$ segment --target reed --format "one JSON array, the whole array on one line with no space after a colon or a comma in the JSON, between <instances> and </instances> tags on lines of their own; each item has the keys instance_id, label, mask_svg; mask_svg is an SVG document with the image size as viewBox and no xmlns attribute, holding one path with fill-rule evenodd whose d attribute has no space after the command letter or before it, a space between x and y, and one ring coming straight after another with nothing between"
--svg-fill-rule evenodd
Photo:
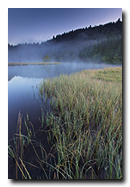
<instances>
[{"instance_id":1,"label":"reed","mask_svg":"<svg viewBox=\"0 0 130 187\"><path fill-rule=\"evenodd\" d=\"M79 73L76 73L70 76L62 75L58 78L49 79L43 82L44 93L47 94L48 98L52 98L53 102L55 103L53 109L53 116L57 117L58 121L54 120L50 122L50 118L47 119L48 126L50 124L50 128L53 134L54 140L55 138L54 144L58 153L58 165L62 166L62 171L68 172L72 177L77 179L81 176L85 178L105 178L114 179L112 178L120 179L122 176L122 106L122 87L121 83L122 79L122 68L107 68L103 70L85 70ZM85 164L90 160L91 165ZM91 163L96 160L95 164ZM88 171L84 174L85 170ZM117 162L119 165L118 167Z\"/></svg>"},{"instance_id":2,"label":"reed","mask_svg":"<svg viewBox=\"0 0 130 187\"><path fill-rule=\"evenodd\" d=\"M27 136L22 135L19 127L18 136L21 142L19 145L22 151L21 147L26 138L34 151L39 166L43 172L43 176L36 176L41 179L81 179L122 179L122 87L121 83L122 73L122 68L107 68L103 70L87 70L67 76L68 75L62 75L58 78L48 79L41 84L39 88L39 93L42 98L46 97L46 103L48 99L53 112L47 112L45 116L42 108L41 112L42 112L41 118L42 130L46 131L48 142L50 141L51 149L48 155L42 144L33 139L35 132L34 130L29 131L29 126L33 129L30 121L29 120L29 115L27 115L27 123L25 120L25 124L27 131ZM20 157L18 165L17 163L17 170L21 168L22 177L32 178L29 172L26 168L25 163ZM18 139L16 139L17 150L9 146L9 151L10 157L17 158L18 160L17 152L19 148L17 144ZM41 150L39 155L38 148ZM35 147L37 144L37 149Z\"/></svg>"},{"instance_id":3,"label":"reed","mask_svg":"<svg viewBox=\"0 0 130 187\"><path fill-rule=\"evenodd\" d=\"M22 120L22 115L20 111L18 113L17 128L15 136L16 134L16 138L13 138L15 147L12 147L10 144L8 147L8 154L11 156L9 156L11 159L12 157L15 163L15 176L17 180L18 178L18 168L19 168L21 172L23 170L23 166L22 163L20 167L19 158L20 156L22 160L23 158L23 141L24 143L21 132ZM22 180L24 176L22 173Z\"/></svg>"},{"instance_id":4,"label":"reed","mask_svg":"<svg viewBox=\"0 0 130 187\"><path fill-rule=\"evenodd\" d=\"M16 153L15 157L16 165L16 180L18 177L18 167L20 167L18 164L18 159L20 153L21 159L22 159L23 154L22 156L23 150L22 141L21 130L22 120L22 116L20 112L20 110L18 114L17 127L17 134L19 134L19 138L16 138ZM23 169L21 164L21 171ZM20 146L20 150L19 152L19 148ZM23 174L22 177L23 179Z\"/></svg>"},{"instance_id":5,"label":"reed","mask_svg":"<svg viewBox=\"0 0 130 187\"><path fill-rule=\"evenodd\" d=\"M24 147L27 146L32 143L32 137L35 138L35 132L34 128L32 124L29 120L29 116L27 113L27 123L25 119L24 118L24 122L27 132L27 136L23 135L22 132L22 115L20 111L18 113L17 128L15 136L17 137L13 138L15 147L14 147L10 145L8 147L8 152L10 160L12 157L15 163L15 178L18 179L19 179L19 170L21 173L21 178L26 180L28 175L29 180L30 178L31 180L31 176L30 176L28 171L23 162L24 152ZM28 142L27 144L25 143ZM25 175L27 174L27 176Z\"/></svg>"}]
</instances>

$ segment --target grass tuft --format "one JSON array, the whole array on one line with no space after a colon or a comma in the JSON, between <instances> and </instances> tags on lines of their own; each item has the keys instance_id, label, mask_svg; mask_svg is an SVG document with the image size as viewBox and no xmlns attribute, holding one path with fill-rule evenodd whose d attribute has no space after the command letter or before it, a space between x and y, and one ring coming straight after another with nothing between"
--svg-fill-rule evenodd
<instances>
[{"instance_id":1,"label":"grass tuft","mask_svg":"<svg viewBox=\"0 0 130 187\"><path fill-rule=\"evenodd\" d=\"M35 132L33 126L29 120L29 115L27 115L27 121L24 122L27 130L27 137L21 134L20 125L17 131L17 137L15 141L16 149L10 146L9 147L9 155L16 160L17 169L21 171L23 177L31 178L30 172L26 169L25 162L22 158L24 154L18 154L18 150L23 150L23 142L27 142L26 147L31 146L35 155L38 166L33 166L38 168L40 167L43 172L43 176L36 176L36 178L43 179L122 179L122 82L122 68L107 68L103 70L87 70L67 76L68 75L62 75L58 78L48 79L39 86L39 92L42 99L46 96L46 100L50 100L51 111L44 115L42 108L41 123L41 127L42 131L46 131L48 143L52 146L50 152L47 153L42 144L33 139L35 135ZM28 130L30 126L32 130ZM18 145L18 140L21 142ZM30 165L34 165L31 162ZM19 155L21 155L19 160Z\"/></svg>"},{"instance_id":2,"label":"grass tuft","mask_svg":"<svg viewBox=\"0 0 130 187\"><path fill-rule=\"evenodd\" d=\"M52 98L53 104L54 102L52 115L59 120L54 119L52 124L49 117L47 120L48 125L51 124L50 129L53 135L55 141L53 142L58 154L58 165L62 166L62 171L64 171L74 178L72 179L87 178L95 179L101 178L114 179L121 178L122 174L122 84L121 86L122 78L122 68L107 68L103 70L85 70L79 73L76 73L69 76L65 75L62 75L58 78L49 79L43 82L42 88L44 88L44 93L47 94L48 98ZM95 164L93 165L94 160L97 160ZM89 163L89 159L91 162Z\"/></svg>"}]
</instances>

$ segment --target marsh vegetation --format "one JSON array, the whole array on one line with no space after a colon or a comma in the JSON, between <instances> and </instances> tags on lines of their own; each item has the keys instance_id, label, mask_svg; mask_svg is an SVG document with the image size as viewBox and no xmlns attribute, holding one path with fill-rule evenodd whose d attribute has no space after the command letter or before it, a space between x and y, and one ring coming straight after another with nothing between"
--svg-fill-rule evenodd
<instances>
[{"instance_id":1,"label":"marsh vegetation","mask_svg":"<svg viewBox=\"0 0 130 187\"><path fill-rule=\"evenodd\" d=\"M27 132L25 136L21 131L20 120L18 120L18 128L14 142L14 147L9 145L9 154L11 159L13 159L16 166L15 172L16 174L16 179L18 177L17 173L19 172L19 177L26 179L106 179L122 179L122 67L117 67L115 68L109 68L97 70L87 70L69 75L61 75L58 77L47 79L39 85L39 93L41 98L46 102L49 101L51 110L49 110L44 113L45 110L41 110L41 115L39 119L41 126L38 132L42 133L39 140L37 139L37 135L28 116L24 121ZM35 159L35 164L25 160L26 150L30 151ZM46 138L49 149L49 153L45 150L42 139ZM41 171L41 175L32 175L31 172L36 169ZM33 170L27 169L29 164L33 169ZM22 116L19 112L18 119L22 118Z\"/></svg>"}]
</instances>

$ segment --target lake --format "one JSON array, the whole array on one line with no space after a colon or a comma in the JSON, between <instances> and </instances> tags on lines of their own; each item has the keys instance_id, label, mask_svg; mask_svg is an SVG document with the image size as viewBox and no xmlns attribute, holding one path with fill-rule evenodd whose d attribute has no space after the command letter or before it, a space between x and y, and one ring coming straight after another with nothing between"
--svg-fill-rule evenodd
<instances>
[{"instance_id":1,"label":"lake","mask_svg":"<svg viewBox=\"0 0 130 187\"><path fill-rule=\"evenodd\" d=\"M8 69L8 135L9 145L14 145L14 139L17 127L18 114L20 110L20 112L22 116L22 134L26 133L26 128L24 124L24 119L26 119L28 114L30 120L33 125L39 139L40 139L41 135L43 140L45 150L46 150L48 153L50 149L46 139L46 136L44 132L41 133L39 130L41 127L41 123L39 119L40 117L41 119L42 111L43 111L45 115L48 110L50 110L49 101L49 99L46 104L43 97L43 100L41 99L39 93L38 87L39 83L49 77L50 78L61 75L62 74L66 74L70 75L72 73L78 72L83 70L86 69L99 69L107 67L116 66L116 65L107 64L99 63L101 64L89 63L62 63L58 65L37 65L17 66L9 66ZM15 178L15 168L13 163L11 159L9 159L8 164L9 162L8 177L9 178ZM26 161L28 161L29 162L32 157L30 154L35 154L30 151L29 149L26 153ZM36 176L35 175L39 176L42 174L40 172L37 168L34 173L34 170L32 176ZM28 165L28 169L30 169L29 167Z\"/></svg>"}]
</instances>

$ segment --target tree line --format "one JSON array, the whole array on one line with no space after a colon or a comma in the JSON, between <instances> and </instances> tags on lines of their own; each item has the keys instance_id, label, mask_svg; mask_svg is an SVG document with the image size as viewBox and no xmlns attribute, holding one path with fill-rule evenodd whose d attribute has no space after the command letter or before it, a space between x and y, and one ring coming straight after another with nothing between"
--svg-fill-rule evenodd
<instances>
[{"instance_id":1,"label":"tree line","mask_svg":"<svg viewBox=\"0 0 130 187\"><path fill-rule=\"evenodd\" d=\"M86 61L89 59L93 60L94 61L109 63L114 64L122 64L122 35L117 35L119 36L115 36L108 38L107 38L104 40L99 41L98 43L94 45L83 49L79 54L80 58Z\"/></svg>"},{"instance_id":2,"label":"tree line","mask_svg":"<svg viewBox=\"0 0 130 187\"><path fill-rule=\"evenodd\" d=\"M17 55L16 49L22 52L18 54L23 54L22 49L26 49L25 52L27 57L31 54L31 50L33 51L32 54L32 58L35 58L36 54L35 55L34 51L40 51L40 55L42 56L38 57L44 60L42 61L51 61L51 59L54 61L65 61L72 60L72 62L76 58L86 61L90 60L91 59L92 61L96 61L115 64L121 64L122 62L122 23L119 18L116 22L112 22L97 26L92 27L91 24L89 27L77 29L73 31L73 30L66 33L64 32L63 34L55 36L51 39L45 42L40 43L26 44L28 43L15 45L15 46L8 44L8 47L9 51L16 52L16 57ZM90 41L94 41L92 45L87 45L91 43L92 42ZM76 44L77 40L78 42L76 46Z\"/></svg>"}]
</instances>

